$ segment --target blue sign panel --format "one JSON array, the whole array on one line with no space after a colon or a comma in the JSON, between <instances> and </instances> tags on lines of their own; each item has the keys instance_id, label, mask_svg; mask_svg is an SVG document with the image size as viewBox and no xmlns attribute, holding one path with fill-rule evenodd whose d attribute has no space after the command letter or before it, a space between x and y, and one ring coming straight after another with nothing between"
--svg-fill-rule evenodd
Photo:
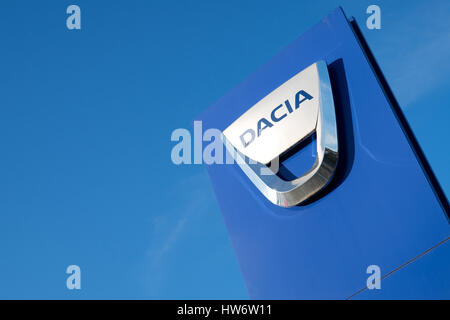
<instances>
[{"instance_id":1,"label":"blue sign panel","mask_svg":"<svg viewBox=\"0 0 450 320\"><path fill-rule=\"evenodd\" d=\"M450 276L444 271L449 269L449 240L448 203L436 182L402 115L370 54L354 22L348 21L341 9L337 9L291 44L256 72L202 114L203 129L216 128L222 131L258 102L308 66L323 60L327 66L334 100L339 148L339 160L333 179L324 189L305 202L288 209L275 205L264 196L237 164L220 164L208 165L208 171L251 298L260 299L327 299L366 298L450 298ZM283 176L310 167L314 160L315 141L312 137L299 151L283 161L279 174ZM381 273L381 289L366 289L369 266L378 266Z\"/></svg>"}]
</instances>

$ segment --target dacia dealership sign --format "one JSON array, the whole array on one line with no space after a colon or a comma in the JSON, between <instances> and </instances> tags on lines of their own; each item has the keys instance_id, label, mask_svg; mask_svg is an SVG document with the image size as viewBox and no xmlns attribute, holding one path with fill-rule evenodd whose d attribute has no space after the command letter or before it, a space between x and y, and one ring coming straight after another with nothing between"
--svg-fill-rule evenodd
<instances>
[{"instance_id":1,"label":"dacia dealership sign","mask_svg":"<svg viewBox=\"0 0 450 320\"><path fill-rule=\"evenodd\" d=\"M304 34L228 94L199 116L205 129L216 128L222 130L228 153L235 153L245 160L232 165L208 165L208 171L251 298L261 299L372 298L448 298L449 239L448 203L428 165L355 22L347 19L341 9L337 9ZM383 290L366 290L367 266L380 266ZM260 173L278 158L280 164L278 172ZM434 254L425 254L432 247Z\"/></svg>"}]
</instances>

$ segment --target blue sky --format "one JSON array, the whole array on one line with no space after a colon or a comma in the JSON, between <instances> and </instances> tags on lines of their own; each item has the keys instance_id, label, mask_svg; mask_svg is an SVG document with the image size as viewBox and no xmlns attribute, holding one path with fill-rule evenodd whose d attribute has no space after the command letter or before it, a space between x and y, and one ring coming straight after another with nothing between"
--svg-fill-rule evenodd
<instances>
[{"instance_id":1,"label":"blue sky","mask_svg":"<svg viewBox=\"0 0 450 320\"><path fill-rule=\"evenodd\" d=\"M447 195L450 190L450 172L445 141L449 138L450 65L447 60L450 52L450 23L446 17L450 8L449 1L194 1L16 1L0 3L0 38L2 42L0 82L0 145L2 149L0 164L0 298L247 298L247 293L205 170L202 166L176 166L170 161L171 133L175 128L191 128L191 122L196 116L292 41L338 6L342 6L347 15L355 17ZM82 14L82 30L70 31L65 27L66 7L71 4L80 5ZM82 273L82 290L67 291L65 268L72 264L80 265ZM377 3L382 9L382 30L365 29L366 7Z\"/></svg>"}]
</instances>

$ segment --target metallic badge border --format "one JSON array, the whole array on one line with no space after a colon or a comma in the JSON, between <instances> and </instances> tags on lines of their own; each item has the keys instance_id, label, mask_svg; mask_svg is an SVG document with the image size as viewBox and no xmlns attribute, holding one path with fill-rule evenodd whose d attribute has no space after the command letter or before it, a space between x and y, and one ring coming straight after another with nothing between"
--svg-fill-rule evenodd
<instances>
[{"instance_id":1,"label":"metallic badge border","mask_svg":"<svg viewBox=\"0 0 450 320\"><path fill-rule=\"evenodd\" d=\"M316 61L319 83L319 108L315 131L317 142L317 154L316 159L311 169L301 176L291 181L286 181L281 178L270 170L266 165L253 161L234 148L223 134L222 137L224 143L229 153L232 154L238 164L244 172L265 197L274 204L286 208L297 205L308 199L322 189L329 183L333 176L338 162L338 144L336 118L333 96L326 62L322 61Z\"/></svg>"}]
</instances>

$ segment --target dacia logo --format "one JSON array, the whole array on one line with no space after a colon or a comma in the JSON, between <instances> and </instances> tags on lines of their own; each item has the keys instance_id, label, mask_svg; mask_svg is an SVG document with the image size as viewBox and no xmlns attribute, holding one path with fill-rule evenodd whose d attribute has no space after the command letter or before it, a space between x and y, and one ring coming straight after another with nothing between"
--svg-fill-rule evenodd
<instances>
[{"instance_id":1,"label":"dacia logo","mask_svg":"<svg viewBox=\"0 0 450 320\"><path fill-rule=\"evenodd\" d=\"M293 108L289 100L285 100L284 104L280 104L271 111L270 115L271 123L267 118L263 117L259 119L256 125L256 132L251 128L247 129L240 135L240 139L244 148L251 144L255 139L255 134L258 138L264 129L272 127L278 122L282 120L287 116L299 108L301 103L307 100L311 100L314 98L304 90L301 90L296 93L295 98L295 107Z\"/></svg>"},{"instance_id":2,"label":"dacia logo","mask_svg":"<svg viewBox=\"0 0 450 320\"><path fill-rule=\"evenodd\" d=\"M250 108L246 110L223 131L223 140L229 154L236 155L237 163L253 184L271 202L282 207L291 207L301 203L308 199L325 187L333 177L339 157L335 109L332 90L326 62L321 60L305 68L276 88ZM316 141L316 159L312 167L293 179L286 180L268 167L283 155L289 156L288 150L296 151L293 147L313 135Z\"/></svg>"}]
</instances>

